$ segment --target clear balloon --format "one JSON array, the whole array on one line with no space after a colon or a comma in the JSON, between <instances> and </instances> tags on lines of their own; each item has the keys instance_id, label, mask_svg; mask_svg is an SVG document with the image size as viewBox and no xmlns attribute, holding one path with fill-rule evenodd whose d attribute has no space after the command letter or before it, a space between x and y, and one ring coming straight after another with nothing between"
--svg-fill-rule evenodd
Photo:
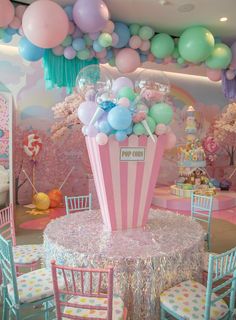
<instances>
[{"instance_id":1,"label":"clear balloon","mask_svg":"<svg viewBox=\"0 0 236 320\"><path fill-rule=\"evenodd\" d=\"M107 92L107 93L111 91L112 83L111 76L108 70L104 66L98 65L90 65L80 70L78 75L76 79L76 88L78 93L84 97L89 90L93 90L95 91L95 95L97 96L101 93Z\"/></svg>"}]
</instances>

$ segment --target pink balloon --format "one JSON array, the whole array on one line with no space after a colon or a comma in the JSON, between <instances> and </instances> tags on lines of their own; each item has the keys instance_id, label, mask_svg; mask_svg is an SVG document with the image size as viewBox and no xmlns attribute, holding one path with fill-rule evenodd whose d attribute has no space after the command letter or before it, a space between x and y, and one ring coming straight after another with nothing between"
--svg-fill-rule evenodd
<instances>
[{"instance_id":1,"label":"pink balloon","mask_svg":"<svg viewBox=\"0 0 236 320\"><path fill-rule=\"evenodd\" d=\"M234 71L230 70L227 70L226 73L226 78L229 80L233 80L235 77L235 75Z\"/></svg>"},{"instance_id":2,"label":"pink balloon","mask_svg":"<svg viewBox=\"0 0 236 320\"><path fill-rule=\"evenodd\" d=\"M21 25L21 22L20 17L19 19L16 15L10 23L9 26L10 27L13 29L19 29Z\"/></svg>"},{"instance_id":3,"label":"pink balloon","mask_svg":"<svg viewBox=\"0 0 236 320\"><path fill-rule=\"evenodd\" d=\"M69 23L68 18L65 12L60 5L50 0L38 0L29 5L25 12L23 16L22 23L23 30L26 36L33 44L42 48L53 48L60 44L64 40L68 33L69 27Z\"/></svg>"},{"instance_id":4,"label":"pink balloon","mask_svg":"<svg viewBox=\"0 0 236 320\"><path fill-rule=\"evenodd\" d=\"M127 107L127 109L130 105L130 100L128 98L124 97L120 98L118 101L118 105L122 106L123 107Z\"/></svg>"},{"instance_id":5,"label":"pink balloon","mask_svg":"<svg viewBox=\"0 0 236 320\"><path fill-rule=\"evenodd\" d=\"M87 33L92 33L100 31L105 27L109 18L109 12L107 7L105 3L101 0L95 0L91 1L85 0L77 0L74 5L73 8L73 17L76 24L81 30Z\"/></svg>"},{"instance_id":6,"label":"pink balloon","mask_svg":"<svg viewBox=\"0 0 236 320\"><path fill-rule=\"evenodd\" d=\"M123 87L128 87L132 89L134 89L134 85L132 81L132 80L128 79L130 78L124 77L121 77L117 78L117 79L113 81L112 87L112 91L115 93L116 93Z\"/></svg>"},{"instance_id":7,"label":"pink balloon","mask_svg":"<svg viewBox=\"0 0 236 320\"><path fill-rule=\"evenodd\" d=\"M165 134L166 140L165 149L171 149L176 145L177 139L174 133L172 132L167 133Z\"/></svg>"},{"instance_id":8,"label":"pink balloon","mask_svg":"<svg viewBox=\"0 0 236 320\"><path fill-rule=\"evenodd\" d=\"M120 72L125 73L130 73L134 71L139 67L140 67L140 58L139 54L135 50L128 48L123 48L125 49L121 49L116 56L115 60L116 66Z\"/></svg>"},{"instance_id":9,"label":"pink balloon","mask_svg":"<svg viewBox=\"0 0 236 320\"><path fill-rule=\"evenodd\" d=\"M15 9L15 15L22 20L23 15L27 7L28 6L22 5L18 5Z\"/></svg>"},{"instance_id":10,"label":"pink balloon","mask_svg":"<svg viewBox=\"0 0 236 320\"><path fill-rule=\"evenodd\" d=\"M144 51L148 51L150 48L150 41L148 40L143 40L140 46L140 50Z\"/></svg>"},{"instance_id":11,"label":"pink balloon","mask_svg":"<svg viewBox=\"0 0 236 320\"><path fill-rule=\"evenodd\" d=\"M71 21L69 21L69 25L68 34L71 35L75 32L75 28L76 28L75 24Z\"/></svg>"},{"instance_id":12,"label":"pink balloon","mask_svg":"<svg viewBox=\"0 0 236 320\"><path fill-rule=\"evenodd\" d=\"M73 60L71 59L75 58L76 54L76 51L72 48L74 47L68 46L70 47L66 47L64 50L64 57L69 60Z\"/></svg>"},{"instance_id":13,"label":"pink balloon","mask_svg":"<svg viewBox=\"0 0 236 320\"><path fill-rule=\"evenodd\" d=\"M119 40L119 36L115 33L113 31L112 36L112 46L116 46L118 44Z\"/></svg>"},{"instance_id":14,"label":"pink balloon","mask_svg":"<svg viewBox=\"0 0 236 320\"><path fill-rule=\"evenodd\" d=\"M158 135L161 135L167 133L167 126L164 124L161 123L157 125L155 129L155 133Z\"/></svg>"},{"instance_id":15,"label":"pink balloon","mask_svg":"<svg viewBox=\"0 0 236 320\"><path fill-rule=\"evenodd\" d=\"M129 41L129 45L132 49L136 49L140 48L140 47L142 43L142 41L140 37L136 35L135 35L131 37Z\"/></svg>"},{"instance_id":16,"label":"pink balloon","mask_svg":"<svg viewBox=\"0 0 236 320\"><path fill-rule=\"evenodd\" d=\"M0 27L6 27L11 22L14 17L14 7L10 0L1 0L0 5Z\"/></svg>"},{"instance_id":17,"label":"pink balloon","mask_svg":"<svg viewBox=\"0 0 236 320\"><path fill-rule=\"evenodd\" d=\"M206 68L206 74L208 78L212 81L220 81L221 79L221 69L214 69Z\"/></svg>"},{"instance_id":18,"label":"pink balloon","mask_svg":"<svg viewBox=\"0 0 236 320\"><path fill-rule=\"evenodd\" d=\"M105 145L108 141L108 136L104 133L101 132L97 134L96 137L96 142L100 145Z\"/></svg>"},{"instance_id":19,"label":"pink balloon","mask_svg":"<svg viewBox=\"0 0 236 320\"><path fill-rule=\"evenodd\" d=\"M106 24L106 25L102 31L104 33L108 33L110 34L114 31L115 27L114 23L110 20L108 20Z\"/></svg>"},{"instance_id":20,"label":"pink balloon","mask_svg":"<svg viewBox=\"0 0 236 320\"><path fill-rule=\"evenodd\" d=\"M96 55L97 58L101 59L105 58L107 54L107 50L104 48L101 52L97 52Z\"/></svg>"},{"instance_id":21,"label":"pink balloon","mask_svg":"<svg viewBox=\"0 0 236 320\"><path fill-rule=\"evenodd\" d=\"M54 48L52 50L54 54L54 55L59 56L63 55L64 53L64 47L63 47L59 45L60 46L57 46Z\"/></svg>"}]
</instances>

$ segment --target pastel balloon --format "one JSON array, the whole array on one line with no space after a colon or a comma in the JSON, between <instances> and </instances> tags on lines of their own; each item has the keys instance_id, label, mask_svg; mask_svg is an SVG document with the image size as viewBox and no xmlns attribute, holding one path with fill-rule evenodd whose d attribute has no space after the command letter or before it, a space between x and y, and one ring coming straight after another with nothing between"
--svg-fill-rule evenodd
<instances>
[{"instance_id":1,"label":"pastel balloon","mask_svg":"<svg viewBox=\"0 0 236 320\"><path fill-rule=\"evenodd\" d=\"M229 47L226 45L222 43L217 43L214 48L209 57L207 58L205 62L208 67L214 69L224 69L228 67L231 61L232 57L232 53Z\"/></svg>"},{"instance_id":2,"label":"pastel balloon","mask_svg":"<svg viewBox=\"0 0 236 320\"><path fill-rule=\"evenodd\" d=\"M162 123L167 125L168 124L171 122L173 115L173 111L171 106L165 103L157 103L150 108L150 112L149 113L151 117L155 120L157 124Z\"/></svg>"},{"instance_id":3,"label":"pastel balloon","mask_svg":"<svg viewBox=\"0 0 236 320\"><path fill-rule=\"evenodd\" d=\"M130 48L124 48L126 49L121 49L116 56L115 61L116 61L116 65L119 71L123 73L130 73L136 70L140 65L141 64L140 57L137 51L134 50Z\"/></svg>"},{"instance_id":4,"label":"pastel balloon","mask_svg":"<svg viewBox=\"0 0 236 320\"><path fill-rule=\"evenodd\" d=\"M112 87L112 91L115 93L117 93L120 89L124 87L128 87L132 89L134 89L134 85L132 81L132 80L128 79L130 78L124 77L121 77L117 78L117 79L113 81Z\"/></svg>"},{"instance_id":5,"label":"pastel balloon","mask_svg":"<svg viewBox=\"0 0 236 320\"><path fill-rule=\"evenodd\" d=\"M140 46L140 50L143 51L148 51L150 48L150 41L148 40L143 40Z\"/></svg>"},{"instance_id":6,"label":"pastel balloon","mask_svg":"<svg viewBox=\"0 0 236 320\"><path fill-rule=\"evenodd\" d=\"M112 46L114 47L118 44L119 40L119 38L118 33L117 35L114 31L112 34Z\"/></svg>"},{"instance_id":7,"label":"pastel balloon","mask_svg":"<svg viewBox=\"0 0 236 320\"><path fill-rule=\"evenodd\" d=\"M131 101L133 101L134 100L136 96L132 88L125 86L121 88L118 92L118 98L122 98L124 97L130 100Z\"/></svg>"},{"instance_id":8,"label":"pastel balloon","mask_svg":"<svg viewBox=\"0 0 236 320\"><path fill-rule=\"evenodd\" d=\"M81 30L87 33L94 33L100 31L105 28L109 19L109 12L107 7L105 3L101 0L95 0L91 1L83 0L77 0L74 5L73 10L73 17L76 24Z\"/></svg>"},{"instance_id":9,"label":"pastel balloon","mask_svg":"<svg viewBox=\"0 0 236 320\"><path fill-rule=\"evenodd\" d=\"M59 56L63 55L64 51L64 46L63 48L60 44L59 46L57 46L54 48L52 50L54 54L54 55Z\"/></svg>"},{"instance_id":10,"label":"pastel balloon","mask_svg":"<svg viewBox=\"0 0 236 320\"><path fill-rule=\"evenodd\" d=\"M25 60L30 61L35 61L39 60L43 57L45 50L42 48L40 48L31 43L27 38L23 37L20 39L19 46L19 52L20 54Z\"/></svg>"},{"instance_id":11,"label":"pastel balloon","mask_svg":"<svg viewBox=\"0 0 236 320\"><path fill-rule=\"evenodd\" d=\"M1 0L0 7L0 27L5 27L13 20L14 16L14 7L10 0Z\"/></svg>"},{"instance_id":12,"label":"pastel balloon","mask_svg":"<svg viewBox=\"0 0 236 320\"><path fill-rule=\"evenodd\" d=\"M149 40L154 35L154 31L151 27L147 26L142 26L139 30L139 35L142 40Z\"/></svg>"},{"instance_id":13,"label":"pastel balloon","mask_svg":"<svg viewBox=\"0 0 236 320\"><path fill-rule=\"evenodd\" d=\"M160 123L156 126L155 131L155 132L157 135L161 135L166 133L167 131L167 126L165 124L161 123Z\"/></svg>"},{"instance_id":14,"label":"pastel balloon","mask_svg":"<svg viewBox=\"0 0 236 320\"><path fill-rule=\"evenodd\" d=\"M129 29L126 24L125 24L121 22L116 22L115 25L114 33L116 33L118 35L119 39L118 43L115 45L113 46L116 48L121 48L125 47L128 43L130 38L130 33Z\"/></svg>"},{"instance_id":15,"label":"pastel balloon","mask_svg":"<svg viewBox=\"0 0 236 320\"><path fill-rule=\"evenodd\" d=\"M86 133L89 137L95 137L98 133L97 127L96 129L93 125L89 125L87 128Z\"/></svg>"},{"instance_id":16,"label":"pastel balloon","mask_svg":"<svg viewBox=\"0 0 236 320\"><path fill-rule=\"evenodd\" d=\"M108 135L112 132L113 129L108 122L107 119L102 119L104 120L99 121L98 128L100 131L101 132L102 132Z\"/></svg>"},{"instance_id":17,"label":"pastel balloon","mask_svg":"<svg viewBox=\"0 0 236 320\"><path fill-rule=\"evenodd\" d=\"M117 106L115 107L109 111L107 119L108 119L108 123L110 124L113 129L118 130L125 130L130 126L132 121L132 117L130 111L127 109L120 106Z\"/></svg>"},{"instance_id":18,"label":"pastel balloon","mask_svg":"<svg viewBox=\"0 0 236 320\"><path fill-rule=\"evenodd\" d=\"M130 105L130 100L128 98L124 97L120 98L118 101L118 105L122 106L123 107L129 107Z\"/></svg>"},{"instance_id":19,"label":"pastel balloon","mask_svg":"<svg viewBox=\"0 0 236 320\"><path fill-rule=\"evenodd\" d=\"M113 32L115 27L114 23L110 20L108 20L106 24L106 25L102 31L102 32L106 32L112 34L112 32Z\"/></svg>"},{"instance_id":20,"label":"pastel balloon","mask_svg":"<svg viewBox=\"0 0 236 320\"><path fill-rule=\"evenodd\" d=\"M108 141L108 136L104 133L101 132L97 134L96 137L96 142L100 145L105 145Z\"/></svg>"},{"instance_id":21,"label":"pastel balloon","mask_svg":"<svg viewBox=\"0 0 236 320\"><path fill-rule=\"evenodd\" d=\"M147 132L146 131L144 127L141 123L138 123L134 125L133 128L133 133L136 135L143 135Z\"/></svg>"},{"instance_id":22,"label":"pastel balloon","mask_svg":"<svg viewBox=\"0 0 236 320\"><path fill-rule=\"evenodd\" d=\"M221 79L221 69L216 69L206 68L206 74L208 78L212 81L220 81Z\"/></svg>"},{"instance_id":23,"label":"pastel balloon","mask_svg":"<svg viewBox=\"0 0 236 320\"><path fill-rule=\"evenodd\" d=\"M163 33L159 33L159 34L153 37L151 41L151 51L153 55L157 58L164 58L172 54L175 44L174 46L174 41L172 38L172 37L167 34Z\"/></svg>"},{"instance_id":24,"label":"pastel balloon","mask_svg":"<svg viewBox=\"0 0 236 320\"><path fill-rule=\"evenodd\" d=\"M129 27L129 28L131 35L138 35L139 34L140 26L137 24L131 24Z\"/></svg>"},{"instance_id":25,"label":"pastel balloon","mask_svg":"<svg viewBox=\"0 0 236 320\"><path fill-rule=\"evenodd\" d=\"M181 35L179 39L178 46L179 52L181 56L182 57L186 60L194 63L198 63L206 60L207 58L211 53L214 47L215 42L214 37L211 32L207 29L203 27L199 26L195 26L197 27L191 27L185 30Z\"/></svg>"},{"instance_id":26,"label":"pastel balloon","mask_svg":"<svg viewBox=\"0 0 236 320\"><path fill-rule=\"evenodd\" d=\"M177 140L177 139L174 133L172 132L168 132L170 133L166 133L165 136L166 140L165 138L165 149L173 149L171 148L175 147Z\"/></svg>"},{"instance_id":27,"label":"pastel balloon","mask_svg":"<svg viewBox=\"0 0 236 320\"><path fill-rule=\"evenodd\" d=\"M108 33L101 33L101 34L98 39L99 44L103 47L106 48L112 45L112 36Z\"/></svg>"},{"instance_id":28,"label":"pastel balloon","mask_svg":"<svg viewBox=\"0 0 236 320\"><path fill-rule=\"evenodd\" d=\"M125 140L127 137L127 132L125 131L117 131L115 134L115 136L116 140L120 142Z\"/></svg>"},{"instance_id":29,"label":"pastel balloon","mask_svg":"<svg viewBox=\"0 0 236 320\"><path fill-rule=\"evenodd\" d=\"M71 46L67 47L64 49L64 57L69 60L73 59L73 57L74 59L76 55L76 51L72 48L74 47Z\"/></svg>"},{"instance_id":30,"label":"pastel balloon","mask_svg":"<svg viewBox=\"0 0 236 320\"><path fill-rule=\"evenodd\" d=\"M60 44L64 40L68 33L69 27L69 21L67 15L61 6L54 2L50 0L43 0L39 1L36 1L29 5L25 11L22 21L22 25L24 33L29 40L35 45L44 48L53 48Z\"/></svg>"},{"instance_id":31,"label":"pastel balloon","mask_svg":"<svg viewBox=\"0 0 236 320\"><path fill-rule=\"evenodd\" d=\"M85 101L81 103L78 109L78 117L83 124L88 125L89 125L90 122L97 108L97 104L95 102L91 101Z\"/></svg>"},{"instance_id":32,"label":"pastel balloon","mask_svg":"<svg viewBox=\"0 0 236 320\"><path fill-rule=\"evenodd\" d=\"M137 49L141 46L142 42L141 38L139 36L135 35L131 37L129 41L129 46L133 49Z\"/></svg>"},{"instance_id":33,"label":"pastel balloon","mask_svg":"<svg viewBox=\"0 0 236 320\"><path fill-rule=\"evenodd\" d=\"M139 104L136 106L138 111L145 111L143 112L147 113L149 112L149 108L144 104Z\"/></svg>"}]
</instances>

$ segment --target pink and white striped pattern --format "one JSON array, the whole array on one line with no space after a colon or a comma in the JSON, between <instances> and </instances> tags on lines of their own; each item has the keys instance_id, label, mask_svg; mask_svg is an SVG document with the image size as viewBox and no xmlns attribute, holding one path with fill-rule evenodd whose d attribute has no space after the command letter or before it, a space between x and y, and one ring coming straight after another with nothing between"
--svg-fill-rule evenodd
<instances>
[{"instance_id":1,"label":"pink and white striped pattern","mask_svg":"<svg viewBox=\"0 0 236 320\"><path fill-rule=\"evenodd\" d=\"M123 142L116 141L114 137L110 136L107 144L103 146L98 145L95 138L86 137L86 142L91 165L104 224L111 230L123 230L131 228L141 227L146 224L148 217L148 212L150 207L164 149L165 141L165 136L159 136L154 144L150 137L143 136L139 137L132 135ZM145 161L120 161L120 147L141 147L145 148Z\"/></svg>"}]
</instances>

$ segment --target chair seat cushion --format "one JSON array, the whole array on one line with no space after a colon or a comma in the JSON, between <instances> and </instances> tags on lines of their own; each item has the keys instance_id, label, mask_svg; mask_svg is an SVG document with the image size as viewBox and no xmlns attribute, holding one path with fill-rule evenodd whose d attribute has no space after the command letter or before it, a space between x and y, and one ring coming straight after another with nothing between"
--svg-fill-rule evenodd
<instances>
[{"instance_id":1,"label":"chair seat cushion","mask_svg":"<svg viewBox=\"0 0 236 320\"><path fill-rule=\"evenodd\" d=\"M79 308L65 307L64 312L66 314L83 317L86 318L92 318L107 319L107 311L105 310L96 310ZM74 297L69 300L70 303L78 303L82 305L99 306L107 306L107 300L106 298L102 298L77 296L78 297ZM115 320L123 320L124 304L122 300L119 296L114 295L113 298L113 308L112 319ZM67 318L62 318L65 319Z\"/></svg>"},{"instance_id":2,"label":"chair seat cushion","mask_svg":"<svg viewBox=\"0 0 236 320\"><path fill-rule=\"evenodd\" d=\"M20 303L27 303L36 301L53 295L53 283L50 269L42 268L43 269L38 269L24 274L18 277L17 276L17 281L19 296ZM14 293L14 289L12 285L8 283L8 290L9 296L13 297ZM64 286L64 282L63 278L59 278L59 286L62 290Z\"/></svg>"},{"instance_id":3,"label":"chair seat cushion","mask_svg":"<svg viewBox=\"0 0 236 320\"><path fill-rule=\"evenodd\" d=\"M43 255L43 246L40 244L32 244L28 245L18 245L13 247L14 262L17 264L29 264L38 261Z\"/></svg>"},{"instance_id":4,"label":"chair seat cushion","mask_svg":"<svg viewBox=\"0 0 236 320\"><path fill-rule=\"evenodd\" d=\"M205 306L206 302L205 298L206 294L206 288L201 284L197 282L192 280L188 280L178 284L178 285L167 290L162 293L160 297L161 304L171 311L187 320L199 319L204 319ZM210 320L215 320L220 319L228 313L228 307L223 298L212 305L211 310ZM212 297L216 296L214 292Z\"/></svg>"}]
</instances>

